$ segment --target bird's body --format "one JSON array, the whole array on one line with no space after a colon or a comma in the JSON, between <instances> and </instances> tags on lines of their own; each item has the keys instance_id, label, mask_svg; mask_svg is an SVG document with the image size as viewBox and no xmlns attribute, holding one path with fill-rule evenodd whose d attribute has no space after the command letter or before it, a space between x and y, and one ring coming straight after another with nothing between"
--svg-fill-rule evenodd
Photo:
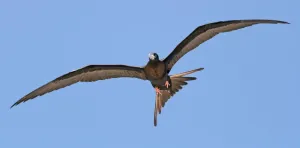
<instances>
[{"instance_id":1,"label":"bird's body","mask_svg":"<svg viewBox=\"0 0 300 148\"><path fill-rule=\"evenodd\" d=\"M168 74L166 70L166 64L162 61L159 60L155 61L149 60L149 61L145 67L144 66L146 76L148 79L152 81L153 80L157 80L164 79L166 78Z\"/></svg>"},{"instance_id":2,"label":"bird's body","mask_svg":"<svg viewBox=\"0 0 300 148\"><path fill-rule=\"evenodd\" d=\"M175 75L168 75L173 67L180 58L197 47L202 43L212 38L220 33L236 30L258 24L288 24L287 22L275 20L251 19L253 20L238 20L222 21L206 24L198 27L181 42L174 49L166 58L160 60L157 53L150 53L148 62L144 67L139 67L124 65L90 65L68 73L57 78L31 92L20 99L11 106L12 107L21 103L53 91L69 86L78 82L90 82L114 78L127 77L150 81L156 92L154 115L154 125L157 126L157 113L160 113L162 108L169 99L185 85L187 85L187 81L195 80L195 77L185 77L187 75L204 69L200 68Z\"/></svg>"},{"instance_id":3,"label":"bird's body","mask_svg":"<svg viewBox=\"0 0 300 148\"><path fill-rule=\"evenodd\" d=\"M166 63L162 61L157 57L156 59L150 59L144 68L145 70L145 74L147 78L151 83L154 88L158 88L160 90L164 90L168 89L166 85L166 82L169 82L170 78L167 71L167 67ZM155 55L153 56L157 56L157 54L156 53L150 53Z\"/></svg>"}]
</instances>

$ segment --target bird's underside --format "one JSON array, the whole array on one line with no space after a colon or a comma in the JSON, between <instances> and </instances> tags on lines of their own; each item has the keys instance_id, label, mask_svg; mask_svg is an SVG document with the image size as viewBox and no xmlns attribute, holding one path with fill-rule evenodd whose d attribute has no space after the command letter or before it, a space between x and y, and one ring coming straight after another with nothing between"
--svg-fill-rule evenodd
<instances>
[{"instance_id":1,"label":"bird's underside","mask_svg":"<svg viewBox=\"0 0 300 148\"><path fill-rule=\"evenodd\" d=\"M185 81L195 80L195 77L184 77L188 74L198 71L203 69L198 69L181 74L173 75L169 77L167 76L173 67L184 55L193 50L201 44L219 34L236 30L258 24L289 24L286 22L277 20L255 19L249 19L247 20L236 20L222 21L206 24L198 27L193 31L175 47L171 53L164 59L160 60L158 55L155 53L149 55L149 62L143 67L139 67L124 65L90 65L68 73L61 76L34 90L23 97L13 104L11 107L51 92L74 84L80 82L92 82L100 80L104 80L114 78L119 78L124 77L150 81L155 88L156 92L156 96L154 116L154 124L157 125L157 113L160 113L163 106L165 105L166 101L182 88L182 86L188 83ZM153 80L154 80L160 83L155 83ZM168 89L159 89L164 87ZM159 84L161 87L155 85Z\"/></svg>"},{"instance_id":2,"label":"bird's underside","mask_svg":"<svg viewBox=\"0 0 300 148\"><path fill-rule=\"evenodd\" d=\"M185 77L188 75L204 69L205 68L197 68L199 69L192 70L178 74L175 74L170 76L171 85L170 87L172 88L165 90L160 90L160 92L158 93L156 93L155 101L154 118L154 126L157 126L157 116L158 112L160 114L162 109L165 105L166 102L180 90L184 87L183 86L188 84L188 82L186 81L196 80L196 77Z\"/></svg>"}]
</instances>

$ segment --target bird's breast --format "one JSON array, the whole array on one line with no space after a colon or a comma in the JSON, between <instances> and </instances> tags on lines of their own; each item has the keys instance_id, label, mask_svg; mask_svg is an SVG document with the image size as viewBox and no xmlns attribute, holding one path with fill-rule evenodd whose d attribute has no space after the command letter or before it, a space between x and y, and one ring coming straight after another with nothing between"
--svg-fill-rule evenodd
<instances>
[{"instance_id":1,"label":"bird's breast","mask_svg":"<svg viewBox=\"0 0 300 148\"><path fill-rule=\"evenodd\" d=\"M159 61L157 62L150 62L146 65L145 70L145 72L148 78L151 79L161 79L165 77L166 73L166 67L164 63L164 62Z\"/></svg>"}]
</instances>

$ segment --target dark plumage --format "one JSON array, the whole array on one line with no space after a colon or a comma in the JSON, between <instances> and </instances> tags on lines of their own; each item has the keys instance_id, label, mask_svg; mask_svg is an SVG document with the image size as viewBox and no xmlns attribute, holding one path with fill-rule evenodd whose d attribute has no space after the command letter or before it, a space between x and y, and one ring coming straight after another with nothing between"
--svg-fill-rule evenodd
<instances>
[{"instance_id":1,"label":"dark plumage","mask_svg":"<svg viewBox=\"0 0 300 148\"><path fill-rule=\"evenodd\" d=\"M203 68L197 69L179 74L169 76L170 71L177 61L187 53L197 47L202 43L210 39L216 35L223 32L227 32L243 28L257 24L288 24L288 22L273 20L252 19L254 20L237 20L223 21L206 24L198 27L181 42L176 47L165 59L161 60L156 53L149 53L149 61L144 67L136 67L124 65L90 65L63 75L31 92L23 97L11 106L12 107L26 101L53 91L73 84L79 82L91 82L99 80L103 80L112 78L127 77L136 78L150 81L156 92L156 97L154 115L154 125L157 126L157 113L160 113L162 108L169 99L185 85L187 85L187 81L195 80L195 77L184 77L187 75L202 70Z\"/></svg>"}]
</instances>

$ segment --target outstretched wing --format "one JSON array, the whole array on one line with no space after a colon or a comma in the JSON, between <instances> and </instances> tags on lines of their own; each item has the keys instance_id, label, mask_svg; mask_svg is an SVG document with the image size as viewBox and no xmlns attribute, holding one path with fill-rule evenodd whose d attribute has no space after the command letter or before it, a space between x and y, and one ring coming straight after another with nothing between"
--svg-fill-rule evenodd
<instances>
[{"instance_id":1,"label":"outstretched wing","mask_svg":"<svg viewBox=\"0 0 300 148\"><path fill-rule=\"evenodd\" d=\"M168 71L169 73L171 69L179 59L185 55L185 54L194 49L202 43L210 39L218 34L223 32L227 32L240 29L243 28L257 24L278 24L276 23L283 24L290 24L287 22L276 20L267 20L257 19L253 19L251 20L238 20L222 21L206 24L198 27L180 43L176 46L176 47L164 60L164 61L167 65Z\"/></svg>"},{"instance_id":2,"label":"outstretched wing","mask_svg":"<svg viewBox=\"0 0 300 148\"><path fill-rule=\"evenodd\" d=\"M112 78L127 77L138 78L143 80L147 79L144 72L144 69L140 67L135 67L124 65L90 65L74 71L73 71L61 76L50 82L42 86L31 92L19 100L10 107L12 107L22 102L25 102L38 96L40 96L58 89L66 87L78 82L91 82L99 80L103 80Z\"/></svg>"}]
</instances>

